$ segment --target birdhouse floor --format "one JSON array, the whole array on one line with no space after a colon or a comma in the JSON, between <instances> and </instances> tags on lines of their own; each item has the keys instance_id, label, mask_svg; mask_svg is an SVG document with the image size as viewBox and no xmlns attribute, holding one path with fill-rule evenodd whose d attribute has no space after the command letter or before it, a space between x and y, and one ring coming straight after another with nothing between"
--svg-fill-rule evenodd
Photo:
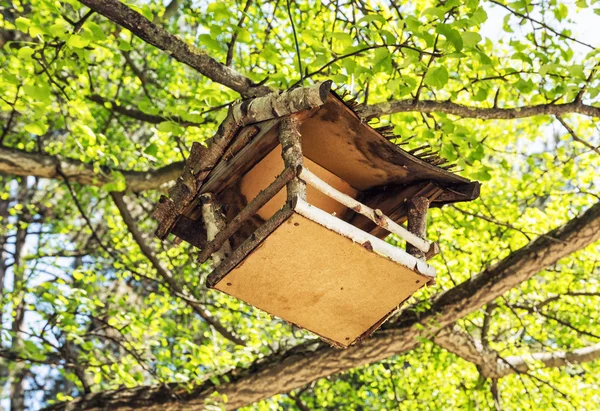
<instances>
[{"instance_id":1,"label":"birdhouse floor","mask_svg":"<svg viewBox=\"0 0 600 411\"><path fill-rule=\"evenodd\" d=\"M342 347L346 347L375 330L398 306L431 279L373 250L370 245L364 246L349 239L300 214L294 212L281 224L241 262L215 284L214 288L238 298L267 312L327 339Z\"/></svg>"}]
</instances>

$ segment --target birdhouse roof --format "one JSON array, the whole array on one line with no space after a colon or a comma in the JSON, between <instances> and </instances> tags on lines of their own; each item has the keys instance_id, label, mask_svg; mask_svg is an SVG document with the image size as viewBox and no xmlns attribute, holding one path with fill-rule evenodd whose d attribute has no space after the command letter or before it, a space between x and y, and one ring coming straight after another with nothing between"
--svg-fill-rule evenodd
<instances>
[{"instance_id":1,"label":"birdhouse roof","mask_svg":"<svg viewBox=\"0 0 600 411\"><path fill-rule=\"evenodd\" d=\"M163 198L155 214L160 224L157 235L162 238L172 231L182 215L193 220L198 218L196 200L199 195L206 192L219 193L234 184L246 173L279 144L277 135L280 118L293 114L299 118L303 152L306 157L344 180L363 193L364 199L373 198L372 208L387 208L388 215L393 216L392 208L397 207L407 189L413 187L416 194L429 196L435 207L451 202L472 200L479 195L479 184L451 172L443 165L445 161L426 148L408 151L399 146L407 139L393 135L390 127L375 129L360 117L360 107L352 102L347 102L331 89L331 82L327 81L310 87L300 88L239 103L233 106L212 142L213 147L208 149L198 143L194 144L182 176L170 191L170 199ZM368 221L362 221L363 226L376 230ZM403 215L396 215L397 219L402 220ZM361 218L357 217L359 227Z\"/></svg>"}]
</instances>

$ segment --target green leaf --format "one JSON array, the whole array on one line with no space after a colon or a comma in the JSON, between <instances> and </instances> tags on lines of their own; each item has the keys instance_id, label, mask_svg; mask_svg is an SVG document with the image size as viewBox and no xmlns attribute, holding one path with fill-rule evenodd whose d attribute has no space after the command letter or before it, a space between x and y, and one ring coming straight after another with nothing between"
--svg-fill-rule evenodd
<instances>
[{"instance_id":1,"label":"green leaf","mask_svg":"<svg viewBox=\"0 0 600 411\"><path fill-rule=\"evenodd\" d=\"M441 20L445 16L446 12L446 10L442 7L431 7L433 8L428 8L423 11L422 14L424 15L428 15L436 17Z\"/></svg>"},{"instance_id":2,"label":"green leaf","mask_svg":"<svg viewBox=\"0 0 600 411\"><path fill-rule=\"evenodd\" d=\"M132 49L131 45L129 41L123 39L119 39L119 49L123 51L131 51Z\"/></svg>"},{"instance_id":3,"label":"green leaf","mask_svg":"<svg viewBox=\"0 0 600 411\"><path fill-rule=\"evenodd\" d=\"M461 51L463 47L463 40L459 32L447 24L439 24L436 29L436 32L440 34L446 38L446 40L450 42L454 47L457 52Z\"/></svg>"},{"instance_id":4,"label":"green leaf","mask_svg":"<svg viewBox=\"0 0 600 411\"><path fill-rule=\"evenodd\" d=\"M47 130L48 126L44 124L39 122L34 122L36 123L31 123L24 126L25 131L26 131L32 134L40 136L45 134Z\"/></svg>"},{"instance_id":5,"label":"green leaf","mask_svg":"<svg viewBox=\"0 0 600 411\"><path fill-rule=\"evenodd\" d=\"M41 86L31 85L27 85L23 86L23 91L24 89L25 94L34 99L42 101L45 101L49 99L51 92L50 87L46 84Z\"/></svg>"},{"instance_id":6,"label":"green leaf","mask_svg":"<svg viewBox=\"0 0 600 411\"><path fill-rule=\"evenodd\" d=\"M16 28L25 33L28 33L29 28L31 23L29 18L22 17L18 17L15 21Z\"/></svg>"},{"instance_id":7,"label":"green leaf","mask_svg":"<svg viewBox=\"0 0 600 411\"><path fill-rule=\"evenodd\" d=\"M165 121L160 123L159 124L157 127L158 131L163 132L170 132L174 131L175 127L175 124L169 121Z\"/></svg>"},{"instance_id":8,"label":"green leaf","mask_svg":"<svg viewBox=\"0 0 600 411\"><path fill-rule=\"evenodd\" d=\"M366 24L377 21L383 24L387 23L386 19L381 15L379 14L369 14L359 19L356 24L358 26L362 25L364 22L366 26Z\"/></svg>"},{"instance_id":9,"label":"green leaf","mask_svg":"<svg viewBox=\"0 0 600 411\"><path fill-rule=\"evenodd\" d=\"M237 41L241 42L242 43L251 43L252 39L252 35L251 34L248 30L244 29L240 29L238 32L237 37Z\"/></svg>"},{"instance_id":10,"label":"green leaf","mask_svg":"<svg viewBox=\"0 0 600 411\"><path fill-rule=\"evenodd\" d=\"M491 180L492 176L490 172L492 170L488 167L484 165L483 167L473 174L473 178L480 181L487 181Z\"/></svg>"},{"instance_id":11,"label":"green leaf","mask_svg":"<svg viewBox=\"0 0 600 411\"><path fill-rule=\"evenodd\" d=\"M29 28L29 32L30 36L34 38L44 33L44 29L41 27L37 25L33 24L31 24Z\"/></svg>"},{"instance_id":12,"label":"green leaf","mask_svg":"<svg viewBox=\"0 0 600 411\"><path fill-rule=\"evenodd\" d=\"M122 173L116 171L111 172L112 181L103 185L103 189L109 192L122 192L126 190L126 182L125 178Z\"/></svg>"},{"instance_id":13,"label":"green leaf","mask_svg":"<svg viewBox=\"0 0 600 411\"><path fill-rule=\"evenodd\" d=\"M531 79L530 79L526 81L522 79L519 79L514 85L519 91L523 93L527 93L531 92L534 88L534 84Z\"/></svg>"},{"instance_id":14,"label":"green leaf","mask_svg":"<svg viewBox=\"0 0 600 411\"><path fill-rule=\"evenodd\" d=\"M475 32L463 32L461 35L463 42L465 47L473 47L477 44L482 40L482 38L480 34Z\"/></svg>"},{"instance_id":15,"label":"green leaf","mask_svg":"<svg viewBox=\"0 0 600 411\"><path fill-rule=\"evenodd\" d=\"M19 49L17 55L20 58L18 59L26 60L30 59L33 54L34 54L35 50L30 47L26 46Z\"/></svg>"},{"instance_id":16,"label":"green leaf","mask_svg":"<svg viewBox=\"0 0 600 411\"><path fill-rule=\"evenodd\" d=\"M488 17L486 12L483 8L479 8L471 15L470 20L476 25L480 25L486 21Z\"/></svg>"},{"instance_id":17,"label":"green leaf","mask_svg":"<svg viewBox=\"0 0 600 411\"><path fill-rule=\"evenodd\" d=\"M353 42L353 37L346 33L336 32L335 33L331 33L331 35L330 36L339 42L343 48L349 47Z\"/></svg>"},{"instance_id":18,"label":"green leaf","mask_svg":"<svg viewBox=\"0 0 600 411\"><path fill-rule=\"evenodd\" d=\"M220 42L214 39L211 35L207 34L202 34L198 36L198 42L212 50L217 51L222 51L223 48Z\"/></svg>"},{"instance_id":19,"label":"green leaf","mask_svg":"<svg viewBox=\"0 0 600 411\"><path fill-rule=\"evenodd\" d=\"M80 48L78 49L84 48L88 46L90 42L90 40L85 38L82 36L76 34L71 36L70 36L67 42L67 45L74 48Z\"/></svg>"},{"instance_id":20,"label":"green leaf","mask_svg":"<svg viewBox=\"0 0 600 411\"><path fill-rule=\"evenodd\" d=\"M151 143L143 152L155 158L158 152L158 147L155 143Z\"/></svg>"},{"instance_id":21,"label":"green leaf","mask_svg":"<svg viewBox=\"0 0 600 411\"><path fill-rule=\"evenodd\" d=\"M442 145L442 150L441 148L440 153L441 157L449 161L453 161L457 159L459 157L458 156L453 145L447 143Z\"/></svg>"},{"instance_id":22,"label":"green leaf","mask_svg":"<svg viewBox=\"0 0 600 411\"><path fill-rule=\"evenodd\" d=\"M429 70L426 75L424 79L425 84L437 89L441 89L447 84L449 76L447 71L445 67L441 66Z\"/></svg>"},{"instance_id":23,"label":"green leaf","mask_svg":"<svg viewBox=\"0 0 600 411\"><path fill-rule=\"evenodd\" d=\"M86 21L86 27L91 31L93 35L93 39L96 41L101 41L105 39L106 37L103 30L99 25L92 21L88 21L87 23Z\"/></svg>"},{"instance_id":24,"label":"green leaf","mask_svg":"<svg viewBox=\"0 0 600 411\"><path fill-rule=\"evenodd\" d=\"M62 19L57 19L54 24L49 27L49 33L54 37L56 37L60 39L64 38L69 32L70 27L69 23Z\"/></svg>"}]
</instances>

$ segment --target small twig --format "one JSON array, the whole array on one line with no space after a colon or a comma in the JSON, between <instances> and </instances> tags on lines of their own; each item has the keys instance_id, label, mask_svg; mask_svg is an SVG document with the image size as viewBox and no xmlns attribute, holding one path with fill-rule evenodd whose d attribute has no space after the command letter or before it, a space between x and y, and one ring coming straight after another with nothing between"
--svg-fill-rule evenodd
<instances>
[{"instance_id":1,"label":"small twig","mask_svg":"<svg viewBox=\"0 0 600 411\"><path fill-rule=\"evenodd\" d=\"M226 66L232 66L233 54L235 45L238 35L239 29L241 29L248 12L249 8L252 4L252 0L247 0L241 16L238 22L237 27L234 31L230 42L228 45L226 60Z\"/></svg>"},{"instance_id":2,"label":"small twig","mask_svg":"<svg viewBox=\"0 0 600 411\"><path fill-rule=\"evenodd\" d=\"M594 151L598 154L600 155L600 150L598 147L594 147L594 146L582 139L578 137L572 128L558 115L554 116L568 132L572 137L574 140L584 145L588 148Z\"/></svg>"},{"instance_id":3,"label":"small twig","mask_svg":"<svg viewBox=\"0 0 600 411\"><path fill-rule=\"evenodd\" d=\"M297 35L296 29L293 17L291 11L291 0L287 0L287 10L289 18L292 28L297 57L298 63L298 67L300 75L300 79L299 82L304 86L304 74L302 66L302 62L299 45Z\"/></svg>"}]
</instances>

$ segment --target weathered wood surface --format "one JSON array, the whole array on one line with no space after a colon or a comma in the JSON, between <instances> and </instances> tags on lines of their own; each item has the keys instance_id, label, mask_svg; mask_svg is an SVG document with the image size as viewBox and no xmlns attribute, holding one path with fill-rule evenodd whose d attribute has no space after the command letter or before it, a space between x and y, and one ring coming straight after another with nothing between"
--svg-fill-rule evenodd
<instances>
[{"instance_id":1,"label":"weathered wood surface","mask_svg":"<svg viewBox=\"0 0 600 411\"><path fill-rule=\"evenodd\" d=\"M408 200L407 205L408 213L407 217L408 223L408 230L415 235L421 238L426 238L427 218L430 202L427 197L419 196ZM406 249L408 253L420 259L424 259L427 251L429 250L424 251L416 247L409 243L407 243Z\"/></svg>"},{"instance_id":2,"label":"weathered wood surface","mask_svg":"<svg viewBox=\"0 0 600 411\"><path fill-rule=\"evenodd\" d=\"M303 168L304 160L302 149L301 135L299 131L299 119L292 115L281 120L279 128L279 141L282 147L282 156L285 166L293 170L297 173ZM287 200L292 202L295 198L306 199L306 183L296 176L287 184Z\"/></svg>"},{"instance_id":3,"label":"weathered wood surface","mask_svg":"<svg viewBox=\"0 0 600 411\"><path fill-rule=\"evenodd\" d=\"M377 189L366 191L359 200L370 207L379 209L392 220L399 224L403 224L406 220L407 214L406 202L410 199L419 196L428 197L432 202L444 191L438 186L431 182L420 182L406 186L390 187L386 189ZM389 235L389 231L377 225L362 215L356 214L348 220L352 224L365 231L379 238L384 238Z\"/></svg>"},{"instance_id":4,"label":"weathered wood surface","mask_svg":"<svg viewBox=\"0 0 600 411\"><path fill-rule=\"evenodd\" d=\"M213 241L217 236L221 232L226 228L226 222L221 210L221 208L214 195L210 193L205 193L200 196L200 200L202 205L202 218L207 238L207 241ZM228 258L231 253L231 248L227 238L223 242L222 240L220 247L211 254L213 265L215 267L219 266L221 262Z\"/></svg>"},{"instance_id":5,"label":"weathered wood surface","mask_svg":"<svg viewBox=\"0 0 600 411\"><path fill-rule=\"evenodd\" d=\"M362 120L338 98L331 98L317 110L315 115L301 124L300 129L302 136L304 155L337 175L359 190L394 184L408 184L420 181L431 180L443 184L467 184L469 180L429 163L434 161L437 155L425 147L411 154L388 140Z\"/></svg>"},{"instance_id":6,"label":"weathered wood surface","mask_svg":"<svg viewBox=\"0 0 600 411\"><path fill-rule=\"evenodd\" d=\"M294 114L301 134L303 155L363 192L360 200L371 208L380 210L399 225L406 220L406 208L404 201L418 195L428 197L433 207L456 201L470 201L479 195L479 185L436 166L435 154L426 145L407 152L387 140L381 133L385 134L387 130L376 131L366 124L335 95L327 99L326 91L331 84L322 84L311 88L297 89L281 94L274 94L233 107L213 141L210 149L195 143L183 173L176 186L170 191L171 199L163 198L155 214L161 223L156 234L163 239L169 232L181 233L185 228L174 226L181 215L197 221L201 214L197 196L202 193L213 192L220 197L228 197L228 201L240 206L240 211L250 199L233 199L240 196L239 179L276 147L282 120L276 116L305 107ZM380 238L387 236L388 231L375 225L366 218L346 215L344 219ZM427 188L426 193L413 188L424 184ZM240 126L252 121L262 121L245 127ZM181 222L182 226L193 226L188 222ZM235 217L228 211L228 221ZM430 186L420 181L431 181ZM221 153L220 160L215 153ZM194 237L188 233L187 238Z\"/></svg>"},{"instance_id":7,"label":"weathered wood surface","mask_svg":"<svg viewBox=\"0 0 600 411\"><path fill-rule=\"evenodd\" d=\"M262 191L227 224L225 228L220 231L202 249L198 257L199 263L204 263L211 255L219 250L237 230L261 208L291 180L295 177L295 173L291 168L286 168L266 189Z\"/></svg>"},{"instance_id":8,"label":"weathered wood surface","mask_svg":"<svg viewBox=\"0 0 600 411\"><path fill-rule=\"evenodd\" d=\"M153 216L160 222L156 234L159 238L165 238L172 229L178 218L184 210L196 196L199 189L216 164L221 160L225 151L233 139L244 126L263 121L288 115L299 111L308 110L323 104L330 94L331 81L326 81L309 87L290 90L279 93L274 93L248 101L243 101L230 107L228 114L216 133L207 143L207 147L198 143L194 144L181 176L177 181L174 187L169 190L169 198L162 197Z\"/></svg>"},{"instance_id":9,"label":"weathered wood surface","mask_svg":"<svg viewBox=\"0 0 600 411\"><path fill-rule=\"evenodd\" d=\"M238 298L269 313L313 332L339 347L346 347L369 331L392 311L407 297L426 284L430 279L363 246L360 240L356 242L296 212L284 222L217 284L215 288ZM376 249L378 243L383 243L415 261L414 257L378 239L371 238ZM359 231L331 215L321 212L327 220L344 224L351 230ZM364 275L374 271L378 275ZM361 231L356 235L365 236Z\"/></svg>"}]
</instances>

